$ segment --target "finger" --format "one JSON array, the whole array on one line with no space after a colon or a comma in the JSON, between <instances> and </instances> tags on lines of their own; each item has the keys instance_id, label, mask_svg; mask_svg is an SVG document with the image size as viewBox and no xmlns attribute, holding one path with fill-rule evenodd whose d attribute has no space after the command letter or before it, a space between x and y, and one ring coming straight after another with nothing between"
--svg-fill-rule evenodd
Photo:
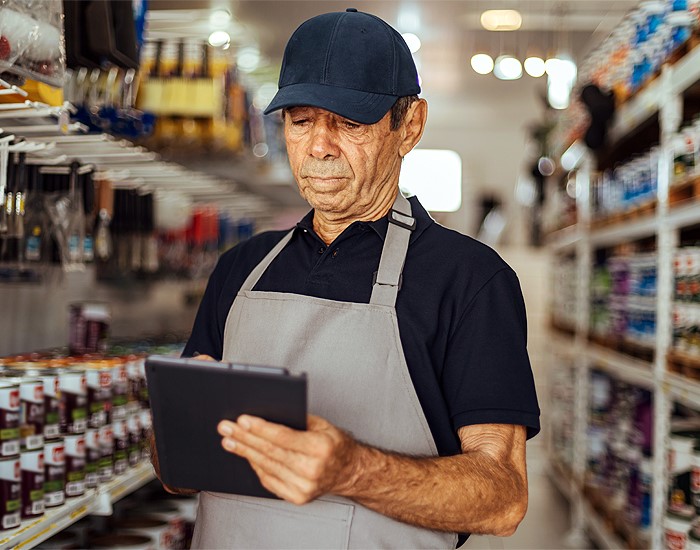
<instances>
[{"instance_id":1,"label":"finger","mask_svg":"<svg viewBox=\"0 0 700 550\"><path fill-rule=\"evenodd\" d=\"M305 436L307 432L293 429L283 425L266 421L261 418L248 415L241 415L237 420L237 425L245 431L255 435L261 438L275 443L276 446L302 453L308 448L308 442Z\"/></svg>"},{"instance_id":2,"label":"finger","mask_svg":"<svg viewBox=\"0 0 700 550\"><path fill-rule=\"evenodd\" d=\"M262 485L268 490L283 500L299 505L304 504L312 500L313 496L309 494L305 494L301 492L295 487L288 484L276 477L255 466L252 467L258 476Z\"/></svg>"},{"instance_id":3,"label":"finger","mask_svg":"<svg viewBox=\"0 0 700 550\"><path fill-rule=\"evenodd\" d=\"M198 355L193 356L193 359L207 361L216 361L216 359L215 359L209 355L202 354L198 354Z\"/></svg>"},{"instance_id":4,"label":"finger","mask_svg":"<svg viewBox=\"0 0 700 550\"><path fill-rule=\"evenodd\" d=\"M314 494L317 488L317 484L313 481L306 478L289 468L286 464L282 463L259 451L240 442L235 442L235 445L231 446L231 438L225 438L222 443L225 449L247 460L258 474L259 478L263 473L265 477L277 478L278 482L275 486L279 488L280 484L285 485L294 492L306 494Z\"/></svg>"},{"instance_id":5,"label":"finger","mask_svg":"<svg viewBox=\"0 0 700 550\"><path fill-rule=\"evenodd\" d=\"M303 467L303 462L308 458L298 452L279 446L276 441L272 441L259 436L252 432L243 429L236 423L224 421L220 425L220 433L225 436L226 443L223 448L235 452L234 445L244 445L280 464L284 465L289 469L302 474L306 473L308 478L308 472Z\"/></svg>"},{"instance_id":6,"label":"finger","mask_svg":"<svg viewBox=\"0 0 700 550\"><path fill-rule=\"evenodd\" d=\"M217 426L217 431L220 435L225 437L230 436L233 432L235 428L235 423L229 420L222 420Z\"/></svg>"}]
</instances>

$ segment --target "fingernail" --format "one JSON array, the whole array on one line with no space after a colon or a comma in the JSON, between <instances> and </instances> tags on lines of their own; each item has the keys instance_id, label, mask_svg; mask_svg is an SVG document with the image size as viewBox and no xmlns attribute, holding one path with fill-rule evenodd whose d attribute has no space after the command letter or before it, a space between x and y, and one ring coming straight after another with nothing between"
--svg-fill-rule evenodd
<instances>
[{"instance_id":1,"label":"fingernail","mask_svg":"<svg viewBox=\"0 0 700 550\"><path fill-rule=\"evenodd\" d=\"M227 436L232 434L233 431L230 425L226 423L221 423L219 426L219 432L223 435Z\"/></svg>"},{"instance_id":2,"label":"fingernail","mask_svg":"<svg viewBox=\"0 0 700 550\"><path fill-rule=\"evenodd\" d=\"M250 429L251 425L251 422L249 418L245 416L242 416L238 418L238 423L242 428L247 429L245 430Z\"/></svg>"},{"instance_id":3,"label":"fingernail","mask_svg":"<svg viewBox=\"0 0 700 550\"><path fill-rule=\"evenodd\" d=\"M223 441L223 445L225 449L232 451L235 450L236 446L236 442L235 441L231 439L225 438Z\"/></svg>"}]
</instances>

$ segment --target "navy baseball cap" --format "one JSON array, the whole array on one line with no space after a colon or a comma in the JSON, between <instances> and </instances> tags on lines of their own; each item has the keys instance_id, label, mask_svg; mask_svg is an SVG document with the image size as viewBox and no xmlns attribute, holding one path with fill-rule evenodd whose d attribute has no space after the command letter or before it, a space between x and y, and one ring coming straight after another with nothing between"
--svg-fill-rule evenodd
<instances>
[{"instance_id":1,"label":"navy baseball cap","mask_svg":"<svg viewBox=\"0 0 700 550\"><path fill-rule=\"evenodd\" d=\"M286 46L279 79L279 90L267 108L265 114L287 107L310 106L322 108L362 124L373 124L382 119L399 97L420 94L417 71L410 51L404 40L396 30L378 17L350 8L344 12L327 13L311 18L298 27Z\"/></svg>"}]
</instances>

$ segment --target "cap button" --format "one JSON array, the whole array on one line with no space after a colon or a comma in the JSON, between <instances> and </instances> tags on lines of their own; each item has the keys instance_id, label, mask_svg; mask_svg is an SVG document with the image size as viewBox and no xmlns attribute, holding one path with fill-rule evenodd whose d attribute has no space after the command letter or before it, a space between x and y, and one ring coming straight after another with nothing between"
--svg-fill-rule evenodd
<instances>
[{"instance_id":1,"label":"cap button","mask_svg":"<svg viewBox=\"0 0 700 550\"><path fill-rule=\"evenodd\" d=\"M359 11L355 8L348 8L347 7L346 12L357 12Z\"/></svg>"}]
</instances>

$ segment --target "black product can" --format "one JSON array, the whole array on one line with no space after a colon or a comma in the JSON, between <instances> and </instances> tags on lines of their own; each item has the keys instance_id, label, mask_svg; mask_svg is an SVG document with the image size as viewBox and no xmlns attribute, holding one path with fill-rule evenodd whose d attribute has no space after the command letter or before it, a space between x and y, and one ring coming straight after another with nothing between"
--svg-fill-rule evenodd
<instances>
[{"instance_id":1,"label":"black product can","mask_svg":"<svg viewBox=\"0 0 700 550\"><path fill-rule=\"evenodd\" d=\"M107 424L107 413L111 405L110 403L112 390L112 370L108 367L97 365L89 367L86 371L87 388L88 428L99 428Z\"/></svg>"},{"instance_id":2,"label":"black product can","mask_svg":"<svg viewBox=\"0 0 700 550\"><path fill-rule=\"evenodd\" d=\"M98 478L100 483L106 482L112 479L114 475L114 434L112 425L109 424L99 429L98 436L100 451L100 460L98 466Z\"/></svg>"},{"instance_id":3,"label":"black product can","mask_svg":"<svg viewBox=\"0 0 700 550\"><path fill-rule=\"evenodd\" d=\"M52 507L62 505L65 501L65 465L64 444L63 439L58 439L45 442L44 453L45 476L44 483L44 498L46 507Z\"/></svg>"},{"instance_id":4,"label":"black product can","mask_svg":"<svg viewBox=\"0 0 700 550\"><path fill-rule=\"evenodd\" d=\"M20 449L20 392L19 383L4 380L0 382L0 459L19 455Z\"/></svg>"},{"instance_id":5,"label":"black product can","mask_svg":"<svg viewBox=\"0 0 700 550\"><path fill-rule=\"evenodd\" d=\"M129 439L128 452L128 462L130 467L136 467L141 460L141 435L140 414L137 412L129 414L127 421L127 427Z\"/></svg>"},{"instance_id":6,"label":"black product can","mask_svg":"<svg viewBox=\"0 0 700 550\"><path fill-rule=\"evenodd\" d=\"M114 437L114 472L116 476L125 473L128 467L128 457L129 435L126 420L115 420L112 425Z\"/></svg>"},{"instance_id":7,"label":"black product can","mask_svg":"<svg viewBox=\"0 0 700 550\"><path fill-rule=\"evenodd\" d=\"M141 439L141 445L142 461L147 462L150 460L150 442L152 423L151 411L148 409L141 409L140 413Z\"/></svg>"},{"instance_id":8,"label":"black product can","mask_svg":"<svg viewBox=\"0 0 700 550\"><path fill-rule=\"evenodd\" d=\"M21 475L20 456L15 456L17 457L0 460L0 528L5 530L14 528L20 525L21 519Z\"/></svg>"},{"instance_id":9,"label":"black product can","mask_svg":"<svg viewBox=\"0 0 700 550\"><path fill-rule=\"evenodd\" d=\"M27 450L43 450L44 440L45 413L44 392L44 382L39 378L28 378L22 380L20 384L20 431L22 451Z\"/></svg>"},{"instance_id":10,"label":"black product can","mask_svg":"<svg viewBox=\"0 0 700 550\"><path fill-rule=\"evenodd\" d=\"M45 414L44 433L44 437L46 441L60 438L61 434L61 411L61 395L58 375L55 370L44 370L39 374L44 385L44 408Z\"/></svg>"},{"instance_id":11,"label":"black product can","mask_svg":"<svg viewBox=\"0 0 700 550\"><path fill-rule=\"evenodd\" d=\"M67 498L81 496L85 493L86 485L86 452L85 437L82 433L64 436L65 477L65 493Z\"/></svg>"},{"instance_id":12,"label":"black product can","mask_svg":"<svg viewBox=\"0 0 700 550\"><path fill-rule=\"evenodd\" d=\"M22 510L21 515L23 519L39 517L43 515L45 510L44 493L45 470L44 457L44 448L36 450L31 450L23 451L20 456L21 466L21 494Z\"/></svg>"},{"instance_id":13,"label":"black product can","mask_svg":"<svg viewBox=\"0 0 700 550\"><path fill-rule=\"evenodd\" d=\"M85 482L87 488L94 488L98 486L99 480L98 470L101 456L101 451L99 441L99 429L88 428L85 435L85 452L86 456L85 473L86 471Z\"/></svg>"},{"instance_id":14,"label":"black product can","mask_svg":"<svg viewBox=\"0 0 700 550\"><path fill-rule=\"evenodd\" d=\"M125 420L127 415L127 405L128 399L129 383L126 362L116 359L112 361L112 397L111 420Z\"/></svg>"},{"instance_id":15,"label":"black product can","mask_svg":"<svg viewBox=\"0 0 700 550\"><path fill-rule=\"evenodd\" d=\"M84 434L87 426L87 383L84 371L75 369L67 369L59 372L59 383L61 403L61 433L65 435L80 434Z\"/></svg>"}]
</instances>

